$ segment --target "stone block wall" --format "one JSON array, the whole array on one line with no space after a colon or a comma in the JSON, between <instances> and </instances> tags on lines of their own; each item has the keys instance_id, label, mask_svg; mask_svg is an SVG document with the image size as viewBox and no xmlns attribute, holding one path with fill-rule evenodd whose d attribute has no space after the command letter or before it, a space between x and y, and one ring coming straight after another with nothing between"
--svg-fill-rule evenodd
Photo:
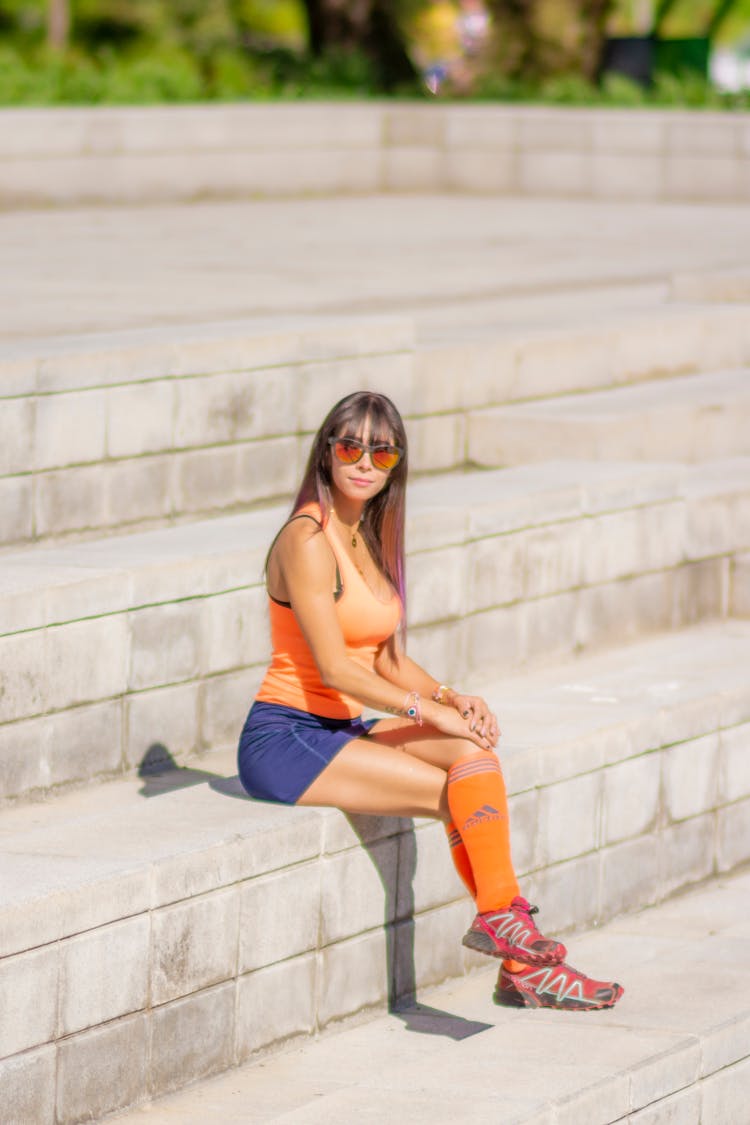
<instances>
[{"instance_id":1,"label":"stone block wall","mask_svg":"<svg viewBox=\"0 0 750 1125\"><path fill-rule=\"evenodd\" d=\"M148 754L168 754L181 763L205 751L233 746L269 655L263 572L265 552L287 509L278 507L171 529L17 555L6 554L0 562L0 660L6 670L0 700L0 797L8 800L78 782L136 770ZM729 486L676 466L555 464L420 480L412 486L409 534L409 652L448 681L460 682L488 667L501 674L729 613L733 558L750 548L750 481L746 465ZM470 508L461 502L468 488L473 496Z\"/></svg>"},{"instance_id":2,"label":"stone block wall","mask_svg":"<svg viewBox=\"0 0 750 1125\"><path fill-rule=\"evenodd\" d=\"M372 318L276 326L249 323L211 326L206 330L131 332L84 341L54 342L39 354L11 355L0 363L0 494L4 499L0 543L50 539L76 533L163 524L202 513L235 508L290 495L299 480L308 450L311 426L335 400L337 384L350 390L376 386L393 393L411 377L413 331L409 321Z\"/></svg>"},{"instance_id":3,"label":"stone block wall","mask_svg":"<svg viewBox=\"0 0 750 1125\"><path fill-rule=\"evenodd\" d=\"M750 198L750 114L663 110L616 110L496 105L459 105L369 102L356 104L323 103L215 105L137 108L27 109L0 111L0 200L4 205L184 199L237 196L276 197L287 195L407 191L529 195L604 199L738 202Z\"/></svg>"},{"instance_id":4,"label":"stone block wall","mask_svg":"<svg viewBox=\"0 0 750 1125\"><path fill-rule=\"evenodd\" d=\"M733 615L744 617L750 617L750 555L745 554L739 556L734 563L732 573L732 592L731 611Z\"/></svg>"},{"instance_id":5,"label":"stone block wall","mask_svg":"<svg viewBox=\"0 0 750 1125\"><path fill-rule=\"evenodd\" d=\"M344 318L286 324L243 322L200 329L148 330L106 335L91 341L52 341L41 352L19 347L0 356L0 545L40 542L167 524L289 497L299 480L312 433L337 398L358 389L376 389L394 397L407 422L412 470L417 474L447 471L477 460L500 465L515 457L535 461L546 446L529 430L522 446L482 441L482 428L501 433L487 408L505 403L626 385L690 371L699 372L750 362L750 322L742 306L701 309L667 304L651 315L633 314L618 325L568 333L540 332L513 339L466 341L458 346L421 345L410 318ZM697 406L690 415L690 425L700 424Z\"/></svg>"}]
</instances>

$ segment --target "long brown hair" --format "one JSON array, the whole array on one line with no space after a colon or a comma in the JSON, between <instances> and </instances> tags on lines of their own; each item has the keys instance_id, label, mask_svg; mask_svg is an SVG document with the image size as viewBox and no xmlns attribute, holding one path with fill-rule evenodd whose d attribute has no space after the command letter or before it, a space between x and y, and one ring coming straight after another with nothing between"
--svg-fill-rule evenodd
<instances>
[{"instance_id":1,"label":"long brown hair","mask_svg":"<svg viewBox=\"0 0 750 1125\"><path fill-rule=\"evenodd\" d=\"M406 433L400 414L390 399L380 393L364 391L347 395L331 409L314 438L304 475L293 506L293 512L310 502L317 502L320 506L323 522L327 522L332 504L331 483L331 452L329 441L330 437L347 437L360 438L369 421L370 442L380 441L398 446L403 452L397 465L389 474L384 488L366 504L359 528L376 563L398 593L403 607L402 631L405 623L406 590L405 585L405 489L408 472L408 454Z\"/></svg>"}]
</instances>

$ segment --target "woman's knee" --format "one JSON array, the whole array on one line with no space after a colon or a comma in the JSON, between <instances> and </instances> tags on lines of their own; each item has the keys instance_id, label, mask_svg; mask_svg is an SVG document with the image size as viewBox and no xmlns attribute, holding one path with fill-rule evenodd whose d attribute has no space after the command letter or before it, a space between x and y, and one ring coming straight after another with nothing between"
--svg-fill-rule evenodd
<instances>
[{"instance_id":1,"label":"woman's knee","mask_svg":"<svg viewBox=\"0 0 750 1125\"><path fill-rule=\"evenodd\" d=\"M499 760L495 751L491 749L485 749L468 739L459 738L454 740L454 751L451 764L453 765L460 761L473 757L485 759L489 757L495 760Z\"/></svg>"}]
</instances>

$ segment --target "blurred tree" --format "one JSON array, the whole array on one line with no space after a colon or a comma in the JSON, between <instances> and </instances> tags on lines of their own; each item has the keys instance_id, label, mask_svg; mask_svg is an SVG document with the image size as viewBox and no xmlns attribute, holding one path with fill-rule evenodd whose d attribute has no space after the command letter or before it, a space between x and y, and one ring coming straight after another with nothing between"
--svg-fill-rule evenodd
<instances>
[{"instance_id":1,"label":"blurred tree","mask_svg":"<svg viewBox=\"0 0 750 1125\"><path fill-rule=\"evenodd\" d=\"M608 31L609 20L617 0L580 0L579 6L581 31L580 44L580 70L584 77L593 82L599 77Z\"/></svg>"},{"instance_id":2,"label":"blurred tree","mask_svg":"<svg viewBox=\"0 0 750 1125\"><path fill-rule=\"evenodd\" d=\"M67 45L70 29L70 10L68 0L48 0L47 19L47 38L49 46L55 50L63 50Z\"/></svg>"},{"instance_id":3,"label":"blurred tree","mask_svg":"<svg viewBox=\"0 0 750 1125\"><path fill-rule=\"evenodd\" d=\"M545 41L539 31L537 21L537 5L534 0L487 0L487 7L491 14L494 31L495 60L504 75L513 79L537 80L545 71Z\"/></svg>"},{"instance_id":4,"label":"blurred tree","mask_svg":"<svg viewBox=\"0 0 750 1125\"><path fill-rule=\"evenodd\" d=\"M408 51L402 22L405 10L414 6L410 1L399 3L395 0L304 0L308 26L309 48L314 57L319 57L332 50L346 50L359 49L371 59L380 85L385 90L392 90L402 84L413 82L417 77L416 69Z\"/></svg>"},{"instance_id":5,"label":"blurred tree","mask_svg":"<svg viewBox=\"0 0 750 1125\"><path fill-rule=\"evenodd\" d=\"M598 76L610 18L619 0L547 0L546 4L535 0L485 0L491 14L494 31L493 63L503 75L517 81L536 83L560 74L577 74L592 81Z\"/></svg>"}]
</instances>

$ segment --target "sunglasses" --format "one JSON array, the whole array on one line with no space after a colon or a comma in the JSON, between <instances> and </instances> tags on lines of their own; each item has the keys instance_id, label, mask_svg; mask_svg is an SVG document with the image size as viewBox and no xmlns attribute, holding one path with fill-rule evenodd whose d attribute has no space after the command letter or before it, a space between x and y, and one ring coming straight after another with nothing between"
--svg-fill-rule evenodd
<instances>
[{"instance_id":1,"label":"sunglasses","mask_svg":"<svg viewBox=\"0 0 750 1125\"><path fill-rule=\"evenodd\" d=\"M328 440L337 460L342 464L351 465L358 463L362 458L365 452L369 453L372 464L376 469L386 472L395 468L401 457L404 450L394 445L381 443L371 444L366 444L356 439L343 437L339 438L332 437Z\"/></svg>"}]
</instances>

